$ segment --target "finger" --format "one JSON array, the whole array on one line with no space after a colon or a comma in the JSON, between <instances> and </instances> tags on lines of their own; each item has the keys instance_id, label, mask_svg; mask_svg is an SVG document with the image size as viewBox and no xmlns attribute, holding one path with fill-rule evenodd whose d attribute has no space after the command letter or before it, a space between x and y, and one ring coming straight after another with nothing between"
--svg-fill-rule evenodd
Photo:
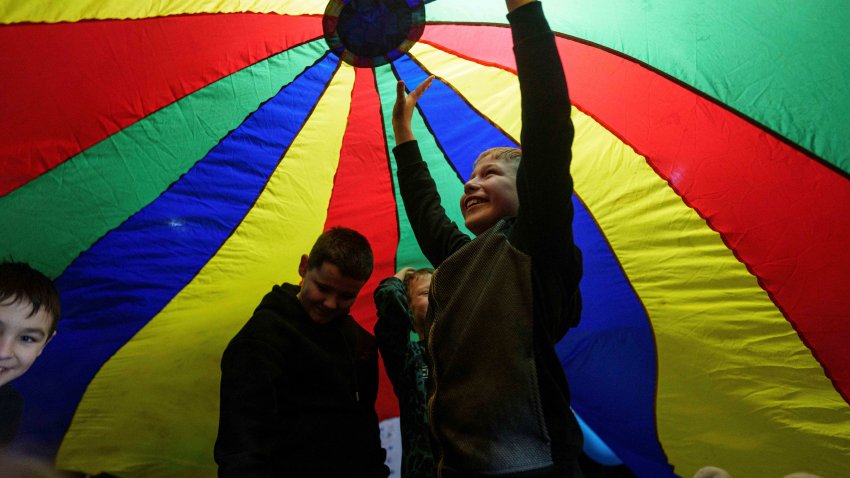
<instances>
[{"instance_id":1,"label":"finger","mask_svg":"<svg viewBox=\"0 0 850 478\"><path fill-rule=\"evenodd\" d=\"M406 98L405 93L405 85L403 81L397 81L397 95L395 103L393 107L392 115L394 121L401 118L405 107Z\"/></svg>"},{"instance_id":2,"label":"finger","mask_svg":"<svg viewBox=\"0 0 850 478\"><path fill-rule=\"evenodd\" d=\"M416 89L410 94L417 99L422 96L426 90L430 87L435 77L436 76L432 75L425 80L416 87Z\"/></svg>"}]
</instances>

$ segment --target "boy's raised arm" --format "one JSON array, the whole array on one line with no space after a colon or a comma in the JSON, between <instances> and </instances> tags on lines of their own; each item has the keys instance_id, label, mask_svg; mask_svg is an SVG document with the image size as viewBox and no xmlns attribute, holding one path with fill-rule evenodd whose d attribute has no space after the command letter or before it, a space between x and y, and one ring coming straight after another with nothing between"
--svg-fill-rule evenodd
<instances>
[{"instance_id":1,"label":"boy's raised arm","mask_svg":"<svg viewBox=\"0 0 850 478\"><path fill-rule=\"evenodd\" d=\"M403 81L398 81L396 102L394 106L392 118L393 128L396 139L396 146L393 151L398 167L397 173L400 191L408 218L420 248L435 269L450 255L470 240L445 213L434 181L422 157L412 131L411 120L417 102L431 84L434 78L432 75L415 88L409 95L405 95L405 86Z\"/></svg>"},{"instance_id":2,"label":"boy's raised arm","mask_svg":"<svg viewBox=\"0 0 850 478\"><path fill-rule=\"evenodd\" d=\"M378 318L374 327L374 334L383 359L386 370L397 396L401 397L403 392L398 389L416 378L411 370L405 370L409 336L412 322L406 297L406 291L400 275L408 270L412 271L412 268L404 268L393 277L385 278L374 291L373 296L377 311Z\"/></svg>"},{"instance_id":3,"label":"boy's raised arm","mask_svg":"<svg viewBox=\"0 0 850 478\"><path fill-rule=\"evenodd\" d=\"M523 157L517 172L517 189L520 205L516 225L510 239L520 249L532 256L534 274L540 288L553 297L563 293L563 312L547 316L545 324L554 341L560 338L580 317L580 298L578 286L582 273L581 253L575 245L573 234L573 180L570 173L574 128L570 116L571 106L564 71L556 45L555 37L544 16L541 2L525 2L508 14L513 36L522 101L522 128L521 137Z\"/></svg>"},{"instance_id":4,"label":"boy's raised arm","mask_svg":"<svg viewBox=\"0 0 850 478\"><path fill-rule=\"evenodd\" d=\"M508 16L511 25L522 101L522 126L521 137L523 156L517 175L517 187L520 203L517 226L517 244L533 256L543 256L548 261L573 261L573 238L572 231L573 211L571 199L573 184L570 169L574 131L570 115L571 106L564 74L554 35L545 19L540 1L507 0L508 8L515 7ZM575 264L559 264L572 270L576 270Z\"/></svg>"},{"instance_id":5,"label":"boy's raised arm","mask_svg":"<svg viewBox=\"0 0 850 478\"><path fill-rule=\"evenodd\" d=\"M509 13L520 7L538 0L506 0L506 3Z\"/></svg>"},{"instance_id":6,"label":"boy's raised arm","mask_svg":"<svg viewBox=\"0 0 850 478\"><path fill-rule=\"evenodd\" d=\"M392 124L395 137L396 146L415 139L411 126L413 113L416 104L424 92L431 86L434 76L430 76L414 89L409 95L405 95L405 85L404 81L398 81L397 86L397 95L392 114Z\"/></svg>"}]
</instances>

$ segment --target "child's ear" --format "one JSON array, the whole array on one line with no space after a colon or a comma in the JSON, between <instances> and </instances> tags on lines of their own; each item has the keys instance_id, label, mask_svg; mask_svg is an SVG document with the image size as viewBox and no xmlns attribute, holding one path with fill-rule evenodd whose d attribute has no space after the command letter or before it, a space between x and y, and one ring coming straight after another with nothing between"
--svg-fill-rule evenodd
<instances>
[{"instance_id":1,"label":"child's ear","mask_svg":"<svg viewBox=\"0 0 850 478\"><path fill-rule=\"evenodd\" d=\"M308 255L304 253L301 257L300 263L298 269L299 274L301 278L304 278L307 272L308 268Z\"/></svg>"}]
</instances>

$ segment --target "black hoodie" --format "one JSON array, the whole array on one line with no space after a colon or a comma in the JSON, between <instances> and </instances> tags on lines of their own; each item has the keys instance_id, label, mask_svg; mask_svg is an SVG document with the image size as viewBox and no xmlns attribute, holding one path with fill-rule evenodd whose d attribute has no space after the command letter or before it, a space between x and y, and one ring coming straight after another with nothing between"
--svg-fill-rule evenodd
<instances>
[{"instance_id":1,"label":"black hoodie","mask_svg":"<svg viewBox=\"0 0 850 478\"><path fill-rule=\"evenodd\" d=\"M311 320L296 297L299 288L289 283L274 287L264 298L252 317L227 346L221 362L222 375L219 431L215 446L215 459L219 466L219 477L387 477L389 472L384 464L385 452L381 447L378 422L374 407L377 391L377 354L373 337L347 315L323 325Z\"/></svg>"}]
</instances>

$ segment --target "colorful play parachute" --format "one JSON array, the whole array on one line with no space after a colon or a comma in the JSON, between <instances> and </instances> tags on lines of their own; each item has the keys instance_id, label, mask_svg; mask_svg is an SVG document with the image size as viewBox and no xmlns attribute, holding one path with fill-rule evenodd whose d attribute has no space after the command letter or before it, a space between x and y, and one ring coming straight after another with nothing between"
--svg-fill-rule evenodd
<instances>
[{"instance_id":1,"label":"colorful play parachute","mask_svg":"<svg viewBox=\"0 0 850 478\"><path fill-rule=\"evenodd\" d=\"M353 313L369 329L375 321L371 289L401 266L426 266L398 197L389 118L398 78L411 87L432 73L438 79L421 101L413 125L448 212L459 222L458 199L476 153L487 147L519 142L519 92L502 0L436 0L425 5L425 29L410 50L383 66L354 68L331 52L322 32L326 0L168 1L0 0L0 258L27 261L57 280L64 308L58 334L28 374L13 382L27 403L16 447L55 459L59 468L127 477L214 477L212 454L218 419L219 358L225 346L274 283L297 281L297 260L327 226L344 225L361 230L376 249L376 269ZM615 457L642 478L688 477L705 465L721 466L740 478L777 477L804 469L829 478L847 476L850 469L850 184L850 8L842 1L797 2L645 0L543 0L557 39L574 104L576 238L585 256L582 321L557 347L572 389L574 411ZM385 379L377 406L383 420L399 413Z\"/></svg>"}]
</instances>

